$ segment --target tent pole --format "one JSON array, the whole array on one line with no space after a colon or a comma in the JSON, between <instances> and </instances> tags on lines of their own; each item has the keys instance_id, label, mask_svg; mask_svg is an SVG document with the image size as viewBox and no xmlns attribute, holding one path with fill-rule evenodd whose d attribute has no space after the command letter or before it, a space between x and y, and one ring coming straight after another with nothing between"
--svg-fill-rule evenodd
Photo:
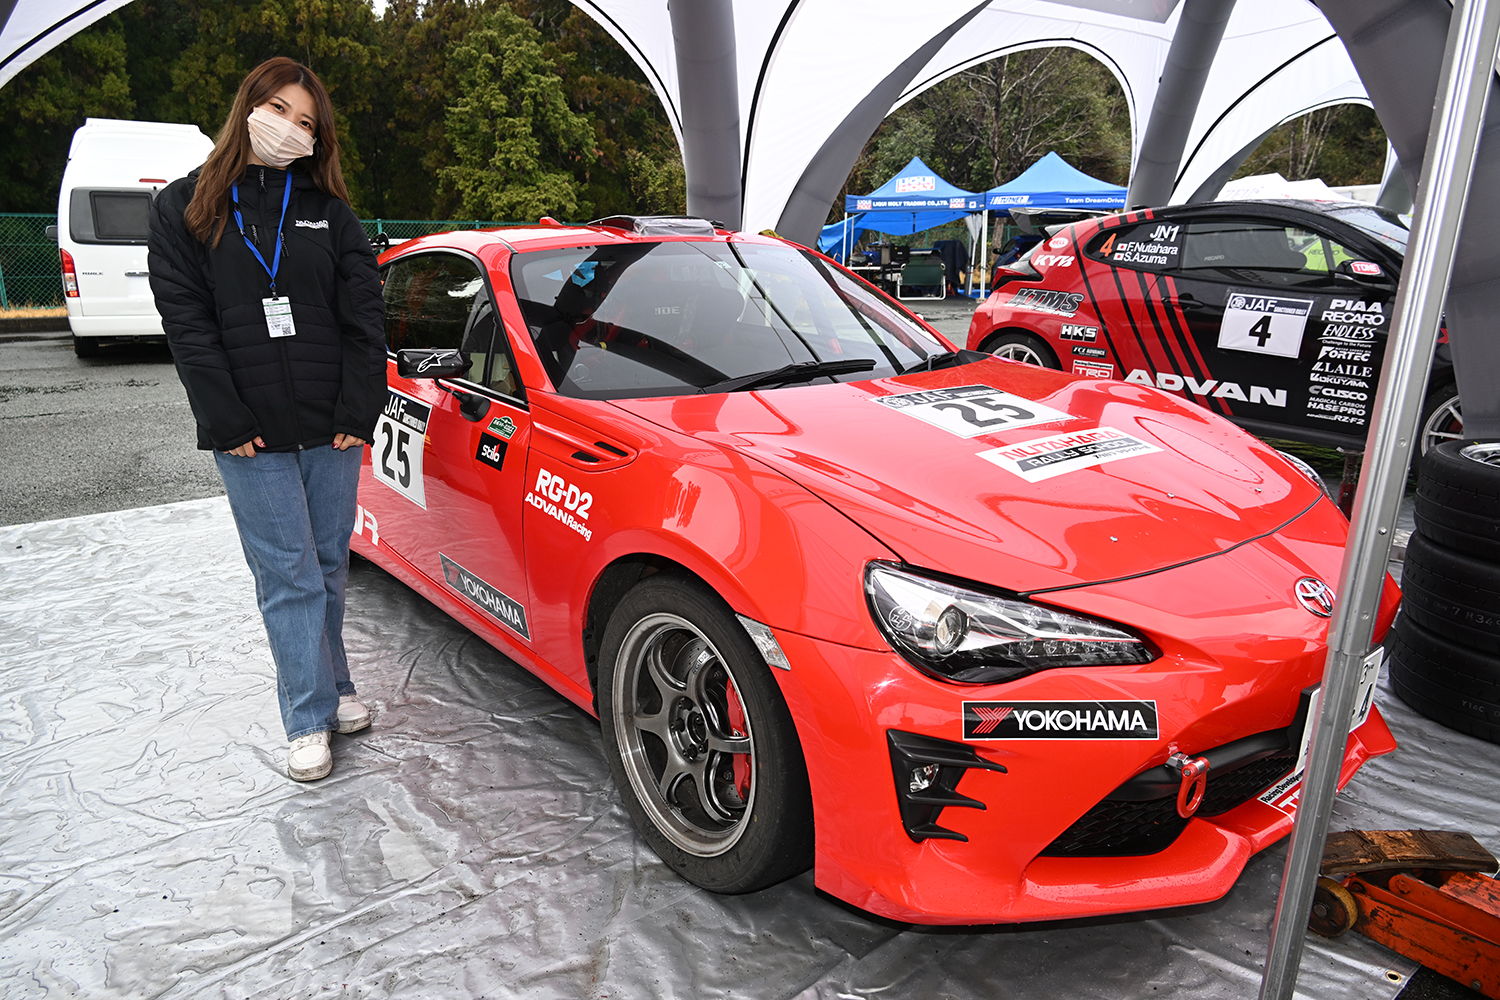
<instances>
[{"instance_id":1,"label":"tent pole","mask_svg":"<svg viewBox=\"0 0 1500 1000\"><path fill-rule=\"evenodd\" d=\"M849 219L849 215L846 208L844 215L844 250L841 263L846 267L850 266L850 251L849 240L850 234Z\"/></svg>"},{"instance_id":2,"label":"tent pole","mask_svg":"<svg viewBox=\"0 0 1500 1000\"><path fill-rule=\"evenodd\" d=\"M977 265L980 271L979 288L982 297L987 295L989 278L986 266L988 245L989 225L989 215L987 205L983 213L983 223L981 231L979 260Z\"/></svg>"},{"instance_id":3,"label":"tent pole","mask_svg":"<svg viewBox=\"0 0 1500 1000\"><path fill-rule=\"evenodd\" d=\"M1461 0L1454 5L1439 82L1441 101L1435 106L1417 193L1415 217L1393 309L1381 383L1377 391L1366 461L1356 497L1329 633L1327 662L1301 792L1272 928L1260 999L1287 1000L1293 996L1313 897L1363 663L1369 651L1407 469L1416 442L1420 408L1451 277L1465 203L1468 197L1500 31L1500 2Z\"/></svg>"}]
</instances>

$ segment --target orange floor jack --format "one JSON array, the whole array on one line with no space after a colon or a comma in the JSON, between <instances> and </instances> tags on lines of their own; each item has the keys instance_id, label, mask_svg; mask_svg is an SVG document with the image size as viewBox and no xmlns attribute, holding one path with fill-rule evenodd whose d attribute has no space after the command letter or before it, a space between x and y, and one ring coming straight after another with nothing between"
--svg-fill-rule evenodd
<instances>
[{"instance_id":1,"label":"orange floor jack","mask_svg":"<svg viewBox=\"0 0 1500 1000\"><path fill-rule=\"evenodd\" d=\"M1345 831L1329 835L1308 927L1324 937L1335 937L1351 929L1494 1000L1500 1000L1500 882L1491 877L1500 867L1496 858L1467 833L1420 831Z\"/></svg>"}]
</instances>

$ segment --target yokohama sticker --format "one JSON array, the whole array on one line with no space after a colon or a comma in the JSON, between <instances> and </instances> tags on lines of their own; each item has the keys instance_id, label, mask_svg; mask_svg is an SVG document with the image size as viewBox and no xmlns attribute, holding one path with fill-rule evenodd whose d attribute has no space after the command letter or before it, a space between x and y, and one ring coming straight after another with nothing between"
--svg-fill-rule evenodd
<instances>
[{"instance_id":1,"label":"yokohama sticker","mask_svg":"<svg viewBox=\"0 0 1500 1000\"><path fill-rule=\"evenodd\" d=\"M1159 738L1157 706L1154 701L995 701L963 702L963 740L1155 740Z\"/></svg>"},{"instance_id":2,"label":"yokohama sticker","mask_svg":"<svg viewBox=\"0 0 1500 1000\"><path fill-rule=\"evenodd\" d=\"M465 569L444 554L439 553L446 584L496 620L528 641L530 638L526 612L522 605Z\"/></svg>"},{"instance_id":3,"label":"yokohama sticker","mask_svg":"<svg viewBox=\"0 0 1500 1000\"><path fill-rule=\"evenodd\" d=\"M1071 419L1070 415L1016 395L984 385L971 385L876 397L872 401L921 420L963 438L969 438L1037 424Z\"/></svg>"},{"instance_id":4,"label":"yokohama sticker","mask_svg":"<svg viewBox=\"0 0 1500 1000\"><path fill-rule=\"evenodd\" d=\"M1110 427L1100 427L1091 429L1032 440L979 452L977 456L1034 483L1067 473L1121 459L1161 451L1157 447Z\"/></svg>"}]
</instances>

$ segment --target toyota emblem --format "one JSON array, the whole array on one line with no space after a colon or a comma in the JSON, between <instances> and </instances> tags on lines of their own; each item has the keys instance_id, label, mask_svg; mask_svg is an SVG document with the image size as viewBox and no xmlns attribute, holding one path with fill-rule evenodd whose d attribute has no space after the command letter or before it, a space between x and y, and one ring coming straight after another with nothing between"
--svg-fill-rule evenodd
<instances>
[{"instance_id":1,"label":"toyota emblem","mask_svg":"<svg viewBox=\"0 0 1500 1000\"><path fill-rule=\"evenodd\" d=\"M1302 577L1294 584L1294 593L1299 603L1309 612L1320 617L1331 618L1335 597L1334 591L1324 582L1314 577Z\"/></svg>"}]
</instances>

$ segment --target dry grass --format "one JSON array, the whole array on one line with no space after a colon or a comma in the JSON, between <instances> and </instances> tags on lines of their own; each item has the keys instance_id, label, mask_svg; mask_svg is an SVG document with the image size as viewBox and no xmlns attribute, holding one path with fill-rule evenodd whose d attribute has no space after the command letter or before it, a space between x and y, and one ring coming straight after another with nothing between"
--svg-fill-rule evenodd
<instances>
[{"instance_id":1,"label":"dry grass","mask_svg":"<svg viewBox=\"0 0 1500 1000\"><path fill-rule=\"evenodd\" d=\"M0 319L48 318L53 317L63 317L67 315L66 307L57 307L33 308L0 308Z\"/></svg>"}]
</instances>

